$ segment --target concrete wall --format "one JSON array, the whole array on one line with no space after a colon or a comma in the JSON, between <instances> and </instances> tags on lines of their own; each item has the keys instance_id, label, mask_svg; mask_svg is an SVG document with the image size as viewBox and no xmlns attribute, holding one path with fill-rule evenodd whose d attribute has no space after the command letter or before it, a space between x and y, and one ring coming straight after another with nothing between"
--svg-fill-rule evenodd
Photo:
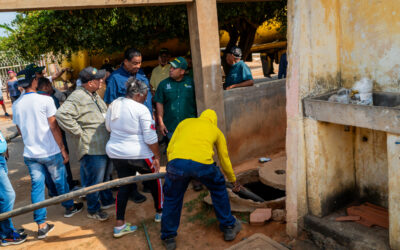
<instances>
[{"instance_id":1,"label":"concrete wall","mask_svg":"<svg viewBox=\"0 0 400 250\"><path fill-rule=\"evenodd\" d=\"M226 125L226 134L228 145L229 154L233 163L239 163L251 157L265 156L269 153L275 152L284 149L285 145L286 129L286 114L285 110L286 102L286 97L285 80L279 80L259 83L251 87L233 89L224 92L225 119Z\"/></svg>"},{"instance_id":2,"label":"concrete wall","mask_svg":"<svg viewBox=\"0 0 400 250\"><path fill-rule=\"evenodd\" d=\"M340 14L341 54L341 74L343 83L347 86L351 86L353 81L365 76L374 80L376 90L399 92L400 76L400 63L399 59L400 51L400 5L398 0L384 0L386 1L374 0L363 1L357 0L340 0Z\"/></svg>"},{"instance_id":3,"label":"concrete wall","mask_svg":"<svg viewBox=\"0 0 400 250\"><path fill-rule=\"evenodd\" d=\"M394 176L398 176L398 157L393 156L400 150L393 141L398 139L398 135L387 135L382 132L359 128L352 128L348 131L342 126L315 121L303 117L302 99L307 96L311 96L344 86L351 87L355 81L367 76L373 80L375 90L394 92L400 92L400 7L398 0L370 0L366 1L352 0L288 0L288 48L289 62L287 86L287 129L286 150L288 159L287 164L287 232L295 237L302 225L302 217L307 213L322 216L334 208L329 206L331 198L346 194L345 190L353 190L355 194L369 199L378 204L389 208L391 220L390 232L391 248L400 250L400 213L398 209L400 193L391 187L398 187L399 183ZM333 180L340 177L341 186Z\"/></svg>"}]
</instances>

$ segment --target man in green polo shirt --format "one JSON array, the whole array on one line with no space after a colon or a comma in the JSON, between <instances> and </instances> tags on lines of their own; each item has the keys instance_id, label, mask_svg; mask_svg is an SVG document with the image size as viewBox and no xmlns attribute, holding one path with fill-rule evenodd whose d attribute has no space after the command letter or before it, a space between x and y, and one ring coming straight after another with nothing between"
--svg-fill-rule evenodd
<instances>
[{"instance_id":1,"label":"man in green polo shirt","mask_svg":"<svg viewBox=\"0 0 400 250\"><path fill-rule=\"evenodd\" d=\"M160 130L164 136L167 136L169 140L170 140L174 131L179 123L186 118L193 118L197 116L195 93L193 79L184 73L188 66L187 62L183 57L179 57L170 62L171 66L168 78L160 82L154 97L155 102L156 102L157 118Z\"/></svg>"}]
</instances>

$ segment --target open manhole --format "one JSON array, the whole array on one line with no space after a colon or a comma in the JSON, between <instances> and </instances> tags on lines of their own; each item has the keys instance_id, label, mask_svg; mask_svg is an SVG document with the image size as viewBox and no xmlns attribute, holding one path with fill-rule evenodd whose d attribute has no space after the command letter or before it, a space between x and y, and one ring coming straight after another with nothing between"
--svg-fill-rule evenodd
<instances>
[{"instance_id":1,"label":"open manhole","mask_svg":"<svg viewBox=\"0 0 400 250\"><path fill-rule=\"evenodd\" d=\"M232 190L228 188L228 193L231 205L232 211L239 212L253 212L257 208L261 208L284 209L285 205L286 194L284 189L278 187L278 188L269 185L265 185L260 178L258 169L254 169L237 175L237 181L242 185L249 191L259 197L265 201L256 201L249 198L249 196L244 197L244 196L232 192ZM205 197L204 201L209 204L213 204L212 203L210 195Z\"/></svg>"},{"instance_id":2,"label":"open manhole","mask_svg":"<svg viewBox=\"0 0 400 250\"><path fill-rule=\"evenodd\" d=\"M259 196L266 201L274 200L280 198L285 197L286 193L287 192L277 189L276 189L270 186L265 185L261 182L259 181L257 182L253 182L244 184L243 186L253 193ZM247 197L241 197L243 196L239 195L240 197L245 198Z\"/></svg>"}]
</instances>

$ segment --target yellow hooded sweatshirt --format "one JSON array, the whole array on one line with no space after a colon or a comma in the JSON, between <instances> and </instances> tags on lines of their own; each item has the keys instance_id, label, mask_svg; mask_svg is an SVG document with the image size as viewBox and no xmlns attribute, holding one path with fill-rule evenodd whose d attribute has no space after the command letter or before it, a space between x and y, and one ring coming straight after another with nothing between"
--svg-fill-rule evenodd
<instances>
[{"instance_id":1,"label":"yellow hooded sweatshirt","mask_svg":"<svg viewBox=\"0 0 400 250\"><path fill-rule=\"evenodd\" d=\"M236 178L232 168L231 162L228 153L226 141L224 135L217 126L217 116L214 110L208 109L201 113L200 118L189 118L182 121L175 130L167 149L167 156L169 161L176 159L183 159L195 161L204 164L210 164L214 163L213 157L214 153L213 147L216 146L218 152L218 156L224 172L227 177L229 182L235 182Z\"/></svg>"}]
</instances>

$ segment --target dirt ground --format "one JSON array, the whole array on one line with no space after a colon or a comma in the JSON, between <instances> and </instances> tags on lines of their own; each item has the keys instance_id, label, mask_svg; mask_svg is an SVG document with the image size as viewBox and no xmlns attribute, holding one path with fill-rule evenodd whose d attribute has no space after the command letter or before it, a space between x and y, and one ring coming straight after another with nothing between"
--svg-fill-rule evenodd
<instances>
[{"instance_id":1,"label":"dirt ground","mask_svg":"<svg viewBox=\"0 0 400 250\"><path fill-rule=\"evenodd\" d=\"M148 200L140 205L129 201L126 215L127 221L140 226L137 232L118 239L113 239L112 232L115 220L115 213L113 208L107 210L111 215L109 220L105 222L100 222L87 218L86 210L70 218L63 218L63 208L59 205L55 205L48 208L48 221L55 224L55 228L45 240L37 240L37 227L33 220L33 214L31 213L15 217L13 221L16 227L23 227L29 235L28 241L21 245L9 247L11 249L86 249L90 248L95 249L148 249L145 234L141 223L144 222L149 232L151 243L154 249L163 249L162 243L160 239L160 224L154 221L154 211L152 198L150 194L146 194ZM235 241L227 243L223 241L212 207L205 205L202 201L206 191L195 193L190 187L185 195L181 222L177 239L178 249L224 249L255 233L262 233L277 241L286 244L291 240L285 233L285 224L270 222L263 226L251 226L247 223L249 219L249 214L236 214L237 218L245 222L242 230ZM21 137L16 137L9 145L10 152L9 171L9 176L16 193L16 199L15 208L20 207L31 203L30 196L30 180L28 171L23 162L22 155L23 145ZM257 158L234 167L236 173L257 167ZM78 166L73 166L73 175L78 177L79 171ZM283 154L281 153L269 157L274 158Z\"/></svg>"},{"instance_id":2,"label":"dirt ground","mask_svg":"<svg viewBox=\"0 0 400 250\"><path fill-rule=\"evenodd\" d=\"M150 194L146 194L148 200L142 204L128 203L126 215L127 221L139 226L138 232L117 239L113 238L112 232L115 221L114 207L106 211L111 215L109 220L105 222L100 222L87 218L86 210L70 218L63 218L64 209L59 205L55 205L48 208L48 222L55 224L55 228L45 240L37 240L37 227L33 220L33 212L13 218L14 225L18 228L24 228L29 235L27 242L21 245L7 247L10 249L71 249L149 249L143 228L142 223L146 225L153 249L164 249L160 237L160 224L154 221L154 211L152 198ZM180 227L177 239L178 249L224 249L233 245L255 233L262 233L279 242L287 245L292 240L285 234L285 224L274 222L270 222L263 226L252 226L248 224L249 214L239 213L234 215L244 222L243 228L234 242L224 242L216 220L212 207L205 205L202 201L206 191L194 192L190 187L185 195ZM23 143L21 137L17 137L9 143L10 159L8 163L9 171L9 176L16 193L15 209L31 203L30 194L30 179L28 170L23 161ZM234 167L236 173L255 168L261 164L254 158ZM249 64L256 78L261 78L262 73L259 60ZM78 164L73 164L72 169L74 177L79 177L79 168ZM0 115L0 124L10 122L10 118ZM282 156L285 152L280 152L273 155L266 155L266 157L276 158ZM11 103L6 99L7 110L11 115Z\"/></svg>"}]
</instances>

